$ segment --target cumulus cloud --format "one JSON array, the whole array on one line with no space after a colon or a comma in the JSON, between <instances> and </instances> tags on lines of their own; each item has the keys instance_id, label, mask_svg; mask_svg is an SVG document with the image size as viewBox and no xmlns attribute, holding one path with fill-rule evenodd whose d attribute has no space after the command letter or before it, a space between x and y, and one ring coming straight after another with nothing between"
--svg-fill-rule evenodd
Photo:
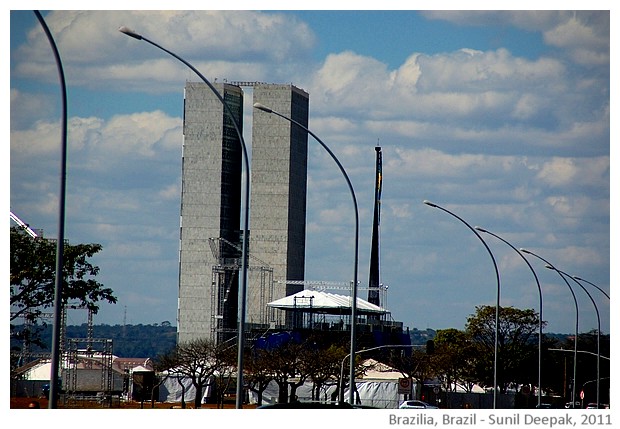
<instances>
[{"instance_id":1,"label":"cumulus cloud","mask_svg":"<svg viewBox=\"0 0 620 429\"><path fill-rule=\"evenodd\" d=\"M152 200L174 200L174 190L179 191L180 160L182 136L180 118L170 117L158 111L115 116L109 120L92 117L87 118L71 117L68 126L68 194L67 203L72 217L81 214L86 219L107 213L112 210L119 212L137 212L143 209L144 198L138 195L146 189ZM11 198L14 205L37 196L31 202L32 213L53 213L58 207L58 177L60 161L60 124L38 121L32 129L11 132L11 164L12 176L15 180L11 181ZM88 206L94 210L84 212Z\"/></svg>"},{"instance_id":2,"label":"cumulus cloud","mask_svg":"<svg viewBox=\"0 0 620 429\"><path fill-rule=\"evenodd\" d=\"M567 124L571 123L571 113L564 110L563 103L548 104L550 99L555 100L575 96L566 94L568 87L575 87L566 75L565 67L560 61L549 58L529 60L512 56L507 50L501 49L487 52L464 50L451 53L431 55L413 54L398 70L389 70L386 65L373 59L348 52L330 55L317 71L309 88L313 104L318 110L332 115L365 118L374 130L391 127L403 135L410 136L422 132L448 132L445 126L447 121L463 130L475 130L475 139L480 138L480 133L498 132L502 128L523 124L533 130L556 128L560 121ZM582 112L574 112L575 117ZM467 140L467 132L462 135Z\"/></svg>"},{"instance_id":3,"label":"cumulus cloud","mask_svg":"<svg viewBox=\"0 0 620 429\"><path fill-rule=\"evenodd\" d=\"M585 269L604 269L605 241L608 237L610 157L609 153L610 117L608 67L605 59L608 18L584 12L526 11L473 12L423 12L425 16L466 25L502 24L539 32L549 49L536 58L524 58L504 48L481 51L466 46L452 52L426 53L403 45L402 64L395 66L347 48L314 60L315 36L309 27L291 14L249 11L58 11L46 15L66 61L70 88L85 91L100 89L122 95L123 103L153 92L180 95L185 80L198 80L191 72L153 47L117 32L119 25L130 26L185 57L210 78L294 82L310 93L310 128L325 140L343 163L356 190L361 222L360 275L367 267L374 186L374 145L384 146L384 177L382 229L382 272L397 297L413 284L420 288L450 287L484 283L476 269L479 244L461 225L421 204L424 198L443 203L471 221L503 234L527 248L534 242L552 261ZM182 117L152 108L123 107L125 112L73 114L70 119L69 212L74 235L105 241L107 271L132 272L130 260L168 260L174 272L178 267L178 213L181 167ZM11 89L11 203L31 214L46 213L49 219L57 209L58 121L51 116L57 102L20 89ZM346 185L329 156L309 139L307 271L322 280L348 280L350 267L340 262L352 253L352 209ZM57 78L44 35L33 27L25 44L14 54L13 71L22 77L57 84ZM174 302L176 272L167 277ZM148 279L164 290L165 277ZM445 269L446 260L455 265L458 276ZM252 105L246 104L245 119L251 120ZM116 258L114 253L125 255L127 261Z\"/></svg>"},{"instance_id":4,"label":"cumulus cloud","mask_svg":"<svg viewBox=\"0 0 620 429\"><path fill-rule=\"evenodd\" d=\"M315 42L314 35L307 25L290 15L252 11L171 11L52 11L46 17L46 21L54 35L66 69L67 80L76 84L99 88L110 82L124 82L146 90L143 80L164 81L169 84L187 76L187 70L172 59L165 59L166 54L153 47L126 36L117 30L122 26L126 26L184 58L213 79L218 77L242 80L251 78L244 70L250 70L256 79L263 78L264 64L278 65L289 73L293 64L302 68ZM29 43L20 48L15 71L25 77L46 79L50 81L55 77L55 66L49 52L49 45L44 35L37 27L29 32ZM167 91L175 90L173 85L163 85ZM148 89L162 91L162 86Z\"/></svg>"},{"instance_id":5,"label":"cumulus cloud","mask_svg":"<svg viewBox=\"0 0 620 429\"><path fill-rule=\"evenodd\" d=\"M537 179L554 188L574 188L583 187L596 188L601 190L608 189L610 165L608 157L586 158L566 158L554 157L544 163L537 174Z\"/></svg>"},{"instance_id":6,"label":"cumulus cloud","mask_svg":"<svg viewBox=\"0 0 620 429\"><path fill-rule=\"evenodd\" d=\"M339 110L356 106L356 110L366 111L372 110L374 105L381 104L381 96L385 96L389 77L387 66L375 59L356 54L350 51L336 54L330 54L313 76L308 90L312 95L313 103L328 111Z\"/></svg>"},{"instance_id":7,"label":"cumulus cloud","mask_svg":"<svg viewBox=\"0 0 620 429\"><path fill-rule=\"evenodd\" d=\"M125 153L131 152L147 157L153 157L162 150L180 149L181 137L181 118L171 117L160 111L153 112L142 112L129 115L120 115L112 118L101 131L106 144L109 150Z\"/></svg>"},{"instance_id":8,"label":"cumulus cloud","mask_svg":"<svg viewBox=\"0 0 620 429\"><path fill-rule=\"evenodd\" d=\"M542 32L545 42L551 46L562 48L570 58L580 64L588 65L593 64L597 65L609 63L610 19L610 11L520 11L426 11L422 13L429 18L444 20L470 26L496 26L504 24L509 24L530 31Z\"/></svg>"},{"instance_id":9,"label":"cumulus cloud","mask_svg":"<svg viewBox=\"0 0 620 429\"><path fill-rule=\"evenodd\" d=\"M604 65L609 63L610 34L609 33L609 14L591 14L589 13L583 14L576 12L571 18L544 32L544 39L548 44L565 49L570 53L571 58L579 64L590 65Z\"/></svg>"},{"instance_id":10,"label":"cumulus cloud","mask_svg":"<svg viewBox=\"0 0 620 429\"><path fill-rule=\"evenodd\" d=\"M52 100L51 97L47 97L40 94L33 94L25 93L15 88L11 88L10 93L10 129L15 130L24 129L32 126L32 122L40 119L47 118L54 110L56 100Z\"/></svg>"}]
</instances>

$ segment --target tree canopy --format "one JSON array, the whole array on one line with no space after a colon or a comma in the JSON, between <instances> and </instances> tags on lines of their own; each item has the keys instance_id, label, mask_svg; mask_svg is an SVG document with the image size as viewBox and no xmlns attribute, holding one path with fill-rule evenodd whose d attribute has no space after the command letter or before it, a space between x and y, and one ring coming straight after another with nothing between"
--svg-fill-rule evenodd
<instances>
[{"instance_id":1,"label":"tree canopy","mask_svg":"<svg viewBox=\"0 0 620 429\"><path fill-rule=\"evenodd\" d=\"M539 325L539 318L538 313L531 309L522 310L511 307L499 307L498 344L498 384L501 391L505 393L508 383L514 382L529 383L535 381L534 365L537 347L537 333ZM468 318L465 331L475 346L478 352L477 365L477 375L480 382L487 386L493 386L492 374L495 339L495 306L476 306L476 313Z\"/></svg>"},{"instance_id":2,"label":"tree canopy","mask_svg":"<svg viewBox=\"0 0 620 429\"><path fill-rule=\"evenodd\" d=\"M23 227L10 227L10 293L11 321L21 317L29 324L36 325L41 318L45 309L53 307L54 302L56 275L56 241L38 237L34 238L24 232ZM65 243L63 252L62 301L63 305L70 304L87 308L94 313L98 312L100 300L115 304L117 300L110 288L105 287L95 279L99 272L99 267L91 263L90 259L103 248L100 244L82 244L72 245Z\"/></svg>"},{"instance_id":3,"label":"tree canopy","mask_svg":"<svg viewBox=\"0 0 620 429\"><path fill-rule=\"evenodd\" d=\"M195 408L200 408L204 388L210 385L214 377L219 376L220 380L224 378L231 378L234 364L235 350L225 343L217 344L208 338L200 338L178 344L174 349L157 357L156 362L156 370L161 371L167 371L168 373L189 378L196 389L194 404ZM218 392L221 396L223 391Z\"/></svg>"}]
</instances>

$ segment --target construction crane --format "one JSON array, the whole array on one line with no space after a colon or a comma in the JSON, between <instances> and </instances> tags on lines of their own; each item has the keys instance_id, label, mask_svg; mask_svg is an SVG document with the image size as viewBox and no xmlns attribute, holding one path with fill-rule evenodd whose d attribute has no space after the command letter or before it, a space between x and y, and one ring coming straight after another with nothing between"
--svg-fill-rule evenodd
<instances>
[{"instance_id":1,"label":"construction crane","mask_svg":"<svg viewBox=\"0 0 620 429\"><path fill-rule=\"evenodd\" d=\"M30 228L29 225L24 222L16 215L11 211L10 212L10 219L12 220L24 229L30 236L34 238L38 238L38 236L35 232L35 231Z\"/></svg>"}]
</instances>

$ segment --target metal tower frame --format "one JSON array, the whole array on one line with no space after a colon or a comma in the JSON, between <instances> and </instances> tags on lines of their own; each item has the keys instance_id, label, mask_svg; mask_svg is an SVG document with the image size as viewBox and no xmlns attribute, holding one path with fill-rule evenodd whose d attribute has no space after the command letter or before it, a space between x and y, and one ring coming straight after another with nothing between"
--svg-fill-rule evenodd
<instances>
[{"instance_id":1,"label":"metal tower frame","mask_svg":"<svg viewBox=\"0 0 620 429\"><path fill-rule=\"evenodd\" d=\"M101 369L101 391L107 399L111 401L111 397L113 384L113 372L112 368L113 358L113 340L100 338L70 338L68 342L67 348L63 354L63 380L67 380L66 393L66 398L68 402L74 401L78 399L78 366L79 362L83 362L86 368L93 368L94 363L100 365Z\"/></svg>"},{"instance_id":2,"label":"metal tower frame","mask_svg":"<svg viewBox=\"0 0 620 429\"><path fill-rule=\"evenodd\" d=\"M236 328L228 330L224 328L224 317L223 310L232 285L241 268L241 257L224 257L223 249L227 247L235 250L241 254L241 247L222 237L209 238L209 244L216 263L212 267L212 277L210 294L211 298L211 313L212 320L210 336L212 340L219 342L227 340L226 335L238 332ZM259 300L258 304L260 309L259 322L266 325L274 318L274 309L269 309L266 304L273 300L274 291L273 270L268 264L258 258L248 254L248 271L259 271L260 281Z\"/></svg>"}]
</instances>

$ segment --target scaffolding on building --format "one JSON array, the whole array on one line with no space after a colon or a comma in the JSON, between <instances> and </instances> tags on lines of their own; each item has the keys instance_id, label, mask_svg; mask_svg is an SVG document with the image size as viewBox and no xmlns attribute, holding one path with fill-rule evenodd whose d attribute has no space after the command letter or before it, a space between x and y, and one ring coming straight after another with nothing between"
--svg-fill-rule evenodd
<instances>
[{"instance_id":1,"label":"scaffolding on building","mask_svg":"<svg viewBox=\"0 0 620 429\"><path fill-rule=\"evenodd\" d=\"M240 246L222 237L209 238L209 244L216 264L212 266L211 299L211 315L212 319L210 339L219 343L228 340L232 335L236 335L237 329L226 323L226 317L237 319L237 314L231 315L226 314L226 309L237 306L226 305L227 301L231 295L233 287L239 279L242 263L241 259L242 250ZM267 325L274 319L275 310L267 307L267 303L273 300L274 296L273 268L260 259L248 254L248 263L247 267L248 273L258 273L258 303L252 303L249 307L259 309L258 320L253 321L258 324Z\"/></svg>"}]
</instances>

